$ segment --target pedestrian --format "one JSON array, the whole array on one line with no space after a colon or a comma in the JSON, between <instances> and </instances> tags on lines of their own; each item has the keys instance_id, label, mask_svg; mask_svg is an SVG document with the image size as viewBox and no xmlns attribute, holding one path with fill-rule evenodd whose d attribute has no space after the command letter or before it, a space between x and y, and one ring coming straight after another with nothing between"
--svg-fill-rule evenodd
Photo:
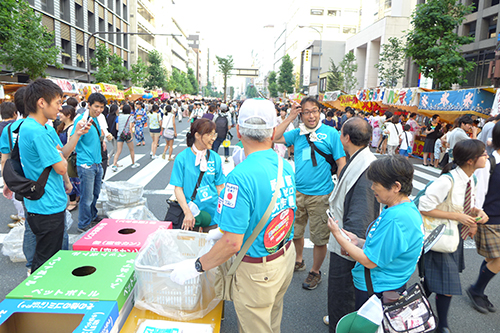
<instances>
[{"instance_id":1,"label":"pedestrian","mask_svg":"<svg viewBox=\"0 0 500 333\"><path fill-rule=\"evenodd\" d=\"M7 126L16 122L18 115L18 110L15 103L10 102L5 102L0 105L0 114L2 121L0 124L0 136L1 136L6 126ZM11 200L15 208L16 208L17 214L10 215L10 219L14 221L6 225L10 228L13 228L19 226L23 226L25 221L25 215L23 205L23 203L15 198L15 195L5 195L8 190L8 186L4 185L4 196ZM4 170L4 166L6 161L10 156L10 147L8 137L10 129L13 125L10 125L6 133L2 142L1 149L2 154L1 161L1 170ZM22 90L20 93L22 94Z\"/></svg>"},{"instance_id":2,"label":"pedestrian","mask_svg":"<svg viewBox=\"0 0 500 333\"><path fill-rule=\"evenodd\" d=\"M67 106L63 106L61 112L59 112L59 118L61 122L56 131L62 144L66 145L70 137L69 133L73 130L76 113L75 108L69 105L65 105ZM80 179L77 177L69 177L70 181L72 185L72 191L68 194L70 202L67 208L68 211L73 211L78 205L77 198L80 199Z\"/></svg>"},{"instance_id":3,"label":"pedestrian","mask_svg":"<svg viewBox=\"0 0 500 333\"><path fill-rule=\"evenodd\" d=\"M304 234L307 223L309 220L310 239L314 245L313 254L313 264L306 279L302 285L304 289L314 290L321 281L321 274L320 269L327 252L327 245L330 233L328 229L326 211L329 206L328 199L334 187L332 179L332 165L315 150L317 149L325 155L329 155L336 163L337 168L336 172L338 176L346 163L345 153L337 130L329 126L322 124L319 120L319 102L313 97L302 98L301 104L295 103L292 108L289 115L277 128L274 143L283 143L287 146L294 145L294 157L297 186L297 213L295 217L295 226L294 243L296 250L295 271L302 271L306 269L306 265L303 259ZM300 115L303 123L297 128L285 133L286 128Z\"/></svg>"},{"instance_id":4,"label":"pedestrian","mask_svg":"<svg viewBox=\"0 0 500 333\"><path fill-rule=\"evenodd\" d=\"M387 148L387 144L388 134L384 133L386 129L386 127L391 121L393 114L392 112L388 111L380 118L381 128L380 126L382 135L377 148L376 152L385 155Z\"/></svg>"},{"instance_id":5,"label":"pedestrian","mask_svg":"<svg viewBox=\"0 0 500 333\"><path fill-rule=\"evenodd\" d=\"M211 120L212 122L214 118L214 114L216 110L216 106L214 104L210 104L208 108L208 112L204 114L203 114L202 118L205 118ZM195 112L200 112L201 108L198 104Z\"/></svg>"},{"instance_id":6,"label":"pedestrian","mask_svg":"<svg viewBox=\"0 0 500 333\"><path fill-rule=\"evenodd\" d=\"M166 143L162 157L164 160L166 157L166 152L170 149L168 160L171 161L173 160L172 156L173 152L173 146L174 140L177 136L177 133L175 120L175 116L173 113L171 105L166 105L165 110L165 114L162 121L162 126L163 130L162 134L165 139Z\"/></svg>"},{"instance_id":7,"label":"pedestrian","mask_svg":"<svg viewBox=\"0 0 500 333\"><path fill-rule=\"evenodd\" d=\"M22 166L26 178L37 181L45 168L52 167L45 188L45 193L40 199L36 200L23 199L27 212L27 221L36 238L36 247L31 266L31 274L62 248L65 225L65 212L67 201L66 193L70 192L72 187L67 174L67 159L82 135L88 132L90 125L84 126L83 122L75 126L74 134L64 147L55 131L52 127L45 125L49 119L56 119L58 113L61 109L63 94L61 88L51 81L46 79L38 79L28 85L24 94L24 104L29 116L19 125L18 146Z\"/></svg>"},{"instance_id":8,"label":"pedestrian","mask_svg":"<svg viewBox=\"0 0 500 333\"><path fill-rule=\"evenodd\" d=\"M77 155L76 160L77 169L80 180L80 195L78 225L78 232L83 233L90 229L92 222L98 222L98 218L96 205L101 189L103 175L102 156L102 148L105 143L101 141L101 128L97 118L102 112L107 102L105 96L99 93L92 93L88 99L88 113L78 116L74 121L78 123L81 120L91 123L92 127L87 134L83 135L76 146L75 151ZM71 135L75 135L76 127L74 127L72 131Z\"/></svg>"},{"instance_id":9,"label":"pedestrian","mask_svg":"<svg viewBox=\"0 0 500 333\"><path fill-rule=\"evenodd\" d=\"M226 104L221 104L219 113L214 116L214 121L216 125L216 129L217 137L213 145L212 150L218 153L218 150L223 141L227 139L228 133L231 128L231 116L229 112L228 113L228 108ZM228 157L229 159L229 147L224 147L225 163L229 162Z\"/></svg>"},{"instance_id":10,"label":"pedestrian","mask_svg":"<svg viewBox=\"0 0 500 333\"><path fill-rule=\"evenodd\" d=\"M286 147L284 144L276 143L274 145L274 149L279 156L283 158L284 158L287 151L287 149L290 157L290 147ZM287 114L285 109L278 109L279 111L279 117L277 117L277 123L278 125L282 123L286 118ZM293 125L289 124L285 132L288 132L294 129Z\"/></svg>"},{"instance_id":11,"label":"pedestrian","mask_svg":"<svg viewBox=\"0 0 500 333\"><path fill-rule=\"evenodd\" d=\"M418 208L422 215L435 218L452 220L461 225L461 235L454 235L460 240L455 253L444 253L431 250L425 254L425 289L436 294L436 306L438 319L438 333L446 333L450 332L448 321L448 313L451 302L452 295L461 295L462 293L459 273L465 269L464 252L464 239L469 236L473 237L477 229L476 221L484 225L488 220L488 216L481 209L471 206L475 203L476 185L474 170L485 167L487 158L484 144L478 140L465 140L456 144L454 150L454 164L450 163L442 170L441 176L426 188L425 193L420 199ZM445 211L437 208L450 195L453 207L452 211ZM451 170L453 165L457 166Z\"/></svg>"},{"instance_id":12,"label":"pedestrian","mask_svg":"<svg viewBox=\"0 0 500 333\"><path fill-rule=\"evenodd\" d=\"M338 182L329 199L329 209L333 216L338 217L338 227L355 234L358 238L363 238L370 223L376 219L380 212L380 206L371 188L372 182L366 178L367 168L376 158L368 147L371 137L372 128L368 123L360 119L354 118L345 122L342 128L340 138L345 151L351 157L340 174ZM354 259L341 251L341 247L334 237L330 237L328 245L330 252L330 258L328 280L328 319L330 332L334 333L338 321L345 315L355 311L355 290L351 271L355 265Z\"/></svg>"},{"instance_id":13,"label":"pedestrian","mask_svg":"<svg viewBox=\"0 0 500 333\"><path fill-rule=\"evenodd\" d=\"M118 105L114 104L110 106L108 116L106 117L107 127L111 136L111 141L110 138L106 138L107 142L106 142L108 158L108 165L111 164L117 151L117 131L116 124L119 113Z\"/></svg>"},{"instance_id":14,"label":"pedestrian","mask_svg":"<svg viewBox=\"0 0 500 333\"><path fill-rule=\"evenodd\" d=\"M115 155L112 169L115 173L121 165L118 165L118 159L122 151L124 143L126 143L129 149L132 164L131 167L133 169L137 168L141 165L135 161L135 155L132 135L131 135L133 128L133 117L131 114L131 105L124 105L121 113L116 120L117 138L117 151ZM128 135L128 141L123 139Z\"/></svg>"},{"instance_id":15,"label":"pedestrian","mask_svg":"<svg viewBox=\"0 0 500 333\"><path fill-rule=\"evenodd\" d=\"M486 124L484 125L482 130L477 137L477 139L481 140L486 145L486 149L489 155L494 151L494 148L492 144L492 131L496 123L498 123L500 119L500 114L497 115L487 120Z\"/></svg>"},{"instance_id":16,"label":"pedestrian","mask_svg":"<svg viewBox=\"0 0 500 333\"><path fill-rule=\"evenodd\" d=\"M137 102L136 105L135 113L133 114L134 120L133 118L134 128L134 132L136 143L137 141L136 146L140 146L141 144L145 147L144 131L144 127L147 121L147 117L146 112L144 109L144 104L140 102Z\"/></svg>"},{"instance_id":17,"label":"pedestrian","mask_svg":"<svg viewBox=\"0 0 500 333\"><path fill-rule=\"evenodd\" d=\"M370 120L370 126L371 124L373 130L372 132L371 147L376 148L378 147L378 144L380 140L381 133L381 129L380 116L375 111L374 113Z\"/></svg>"},{"instance_id":18,"label":"pedestrian","mask_svg":"<svg viewBox=\"0 0 500 333\"><path fill-rule=\"evenodd\" d=\"M450 159L453 159L453 150L455 145L459 142L465 140L471 139L476 139L477 135L477 127L473 126L473 121L471 117L467 115L465 115L458 118L458 126L453 129L447 136L447 140L449 147L448 151ZM472 137L467 134L470 132L472 133Z\"/></svg>"},{"instance_id":19,"label":"pedestrian","mask_svg":"<svg viewBox=\"0 0 500 333\"><path fill-rule=\"evenodd\" d=\"M328 111L326 115L326 119L323 119L322 122L323 123L326 125L336 128L337 127L335 121L333 119L333 113L332 111Z\"/></svg>"},{"instance_id":20,"label":"pedestrian","mask_svg":"<svg viewBox=\"0 0 500 333\"><path fill-rule=\"evenodd\" d=\"M77 115L83 114L87 109L86 107L87 105L86 101L81 101L80 104L80 106L77 111Z\"/></svg>"},{"instance_id":21,"label":"pedestrian","mask_svg":"<svg viewBox=\"0 0 500 333\"><path fill-rule=\"evenodd\" d=\"M174 102L174 105L176 105L176 110L179 121L180 122L182 122L183 115L182 114L184 110L184 109L180 100Z\"/></svg>"},{"instance_id":22,"label":"pedestrian","mask_svg":"<svg viewBox=\"0 0 500 333\"><path fill-rule=\"evenodd\" d=\"M170 180L170 184L175 186L174 194L185 216L181 226L175 225L174 228L181 228L185 230L198 230L200 226L206 231L215 228L216 224L214 218L218 197L221 191L224 187L225 179L222 169L220 156L216 153L210 150L217 134L215 131L215 123L207 119L199 119L192 123L190 130L186 136L186 143L188 148L179 153L175 160ZM201 183L199 180L201 176ZM195 195L193 199L193 192Z\"/></svg>"},{"instance_id":23,"label":"pedestrian","mask_svg":"<svg viewBox=\"0 0 500 333\"><path fill-rule=\"evenodd\" d=\"M399 144L400 134L402 134L403 130L402 126L399 122L399 116L397 115L393 115L390 122L387 123L386 126L384 133L388 135L387 142L387 150L389 155L394 155L396 154L396 150Z\"/></svg>"},{"instance_id":24,"label":"pedestrian","mask_svg":"<svg viewBox=\"0 0 500 333\"><path fill-rule=\"evenodd\" d=\"M159 112L159 107L157 104L153 104L152 108L150 113L148 113L148 117L149 129L152 140L150 155L151 158L154 159L159 158L156 156L156 152L158 145L159 139L162 126L162 119Z\"/></svg>"},{"instance_id":25,"label":"pedestrian","mask_svg":"<svg viewBox=\"0 0 500 333\"><path fill-rule=\"evenodd\" d=\"M347 119L351 119L350 118L355 116L355 111L351 106L350 108L349 106L345 108L345 113L342 115L340 127L341 128Z\"/></svg>"},{"instance_id":26,"label":"pedestrian","mask_svg":"<svg viewBox=\"0 0 500 333\"><path fill-rule=\"evenodd\" d=\"M231 288L240 332L280 332L284 296L292 279L295 255L293 241L293 215L296 208L294 174L292 167L286 163L271 149L276 117L272 101L248 99L241 106L236 133L241 140L246 151L252 152L229 174L224 192L220 196L216 219L220 228L210 233L220 238L210 252L197 259L187 260L175 265L171 275L173 281L182 284L187 280L222 264L236 254L254 231L262 217L265 222L256 239L250 246L235 272L235 282ZM279 197L274 210L270 215L264 216L274 194ZM282 226L279 233L275 232L278 225Z\"/></svg>"},{"instance_id":27,"label":"pedestrian","mask_svg":"<svg viewBox=\"0 0 500 333\"><path fill-rule=\"evenodd\" d=\"M418 124L416 120L417 114L414 112L412 112L409 117L408 121L405 123L408 124L410 127L410 132L412 136L410 143L411 152L413 152L414 142L414 141L419 133L420 129L420 125Z\"/></svg>"},{"instance_id":28,"label":"pedestrian","mask_svg":"<svg viewBox=\"0 0 500 333\"><path fill-rule=\"evenodd\" d=\"M399 154L404 157L408 160L409 158L409 152L411 152L411 143L413 139L413 138L410 125L406 124L402 127L404 132L400 134L399 139L400 145L399 150Z\"/></svg>"},{"instance_id":29,"label":"pedestrian","mask_svg":"<svg viewBox=\"0 0 500 333\"><path fill-rule=\"evenodd\" d=\"M436 114L432 116L431 120L424 131L424 133L426 136L424 143L423 150L423 166L434 165L434 151L435 141L442 136L441 128L441 124L439 123L440 117ZM427 163L427 159L429 156L430 153L430 164Z\"/></svg>"},{"instance_id":30,"label":"pedestrian","mask_svg":"<svg viewBox=\"0 0 500 333\"><path fill-rule=\"evenodd\" d=\"M486 163L486 167L475 171L478 181L477 194L475 202L475 207L482 208L488 217L487 223L477 225L477 232L474 238L476 245L477 253L485 258L480 267L478 276L476 282L467 289L467 294L471 301L474 308L481 313L495 312L496 308L489 300L485 294L485 290L490 281L500 272L500 191L498 191L500 184L500 125L498 121L490 132L493 151Z\"/></svg>"},{"instance_id":31,"label":"pedestrian","mask_svg":"<svg viewBox=\"0 0 500 333\"><path fill-rule=\"evenodd\" d=\"M343 237L339 226L334 219L329 218L328 225L333 235L341 247L356 263L352 273L355 289L355 310L359 309L370 297L365 279L365 269L369 270L375 294L381 299L384 291L394 291L400 294L406 289L406 284L415 270L417 262L422 252L423 238L422 218L418 210L409 198L412 190L413 168L409 161L397 155L390 155L384 158L373 161L367 171L367 178L374 183L371 187L378 202L385 206L379 217L370 224L363 239L348 231L344 230L350 241Z\"/></svg>"}]
</instances>

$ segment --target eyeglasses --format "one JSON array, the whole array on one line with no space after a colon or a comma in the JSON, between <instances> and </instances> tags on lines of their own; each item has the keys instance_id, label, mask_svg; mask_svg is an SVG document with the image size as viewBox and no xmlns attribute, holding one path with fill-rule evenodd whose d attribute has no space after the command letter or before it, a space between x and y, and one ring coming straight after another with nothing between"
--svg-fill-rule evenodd
<instances>
[{"instance_id":1,"label":"eyeglasses","mask_svg":"<svg viewBox=\"0 0 500 333\"><path fill-rule=\"evenodd\" d=\"M313 115L315 115L319 113L319 109L317 108L315 109L310 110L312 111L302 111L301 114L305 116L308 116L312 114Z\"/></svg>"}]
</instances>

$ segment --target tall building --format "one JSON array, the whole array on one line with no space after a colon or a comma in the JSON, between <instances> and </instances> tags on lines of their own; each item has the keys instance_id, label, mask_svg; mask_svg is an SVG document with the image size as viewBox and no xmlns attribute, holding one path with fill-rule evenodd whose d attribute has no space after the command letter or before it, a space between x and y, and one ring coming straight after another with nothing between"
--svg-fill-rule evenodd
<instances>
[{"instance_id":1,"label":"tall building","mask_svg":"<svg viewBox=\"0 0 500 333\"><path fill-rule=\"evenodd\" d=\"M87 49L91 59L94 55L97 40L107 46L112 53L117 54L123 58L125 67L129 67L129 44L127 35L98 34L87 41L93 32L129 32L129 9L127 0L27 0L34 10L42 15L42 23L47 29L55 34L54 44L62 49L57 62L63 65L61 70L50 65L46 72L49 76L82 81L87 81Z\"/></svg>"}]
</instances>

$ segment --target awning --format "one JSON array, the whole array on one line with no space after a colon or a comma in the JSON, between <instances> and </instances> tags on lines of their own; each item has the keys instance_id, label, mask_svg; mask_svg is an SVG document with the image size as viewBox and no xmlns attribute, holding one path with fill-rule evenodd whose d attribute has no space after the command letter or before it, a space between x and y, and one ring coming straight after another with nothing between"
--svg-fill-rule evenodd
<instances>
[{"instance_id":1,"label":"awning","mask_svg":"<svg viewBox=\"0 0 500 333\"><path fill-rule=\"evenodd\" d=\"M144 89L139 87L131 87L125 91L124 94L126 98L132 100L136 100L142 97L145 93Z\"/></svg>"},{"instance_id":2,"label":"awning","mask_svg":"<svg viewBox=\"0 0 500 333\"><path fill-rule=\"evenodd\" d=\"M118 96L118 88L116 85L104 83L100 83L98 84L101 88L101 93L107 98L112 99L116 99Z\"/></svg>"},{"instance_id":3,"label":"awning","mask_svg":"<svg viewBox=\"0 0 500 333\"><path fill-rule=\"evenodd\" d=\"M24 86L26 86L29 84L13 82L4 81L0 81L0 86L4 87L3 88L4 94L7 95L14 93L20 88Z\"/></svg>"},{"instance_id":4,"label":"awning","mask_svg":"<svg viewBox=\"0 0 500 333\"><path fill-rule=\"evenodd\" d=\"M78 83L74 81L70 81L65 79L49 78L52 82L56 83L62 90L65 95L76 95L80 94L80 92L78 88Z\"/></svg>"}]
</instances>

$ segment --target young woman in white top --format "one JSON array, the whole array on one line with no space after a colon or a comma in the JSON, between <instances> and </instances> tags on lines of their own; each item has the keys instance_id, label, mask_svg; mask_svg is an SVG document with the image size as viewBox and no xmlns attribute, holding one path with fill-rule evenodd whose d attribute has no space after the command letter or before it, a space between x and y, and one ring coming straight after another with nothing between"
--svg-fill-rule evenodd
<instances>
[{"instance_id":1,"label":"young woman in white top","mask_svg":"<svg viewBox=\"0 0 500 333\"><path fill-rule=\"evenodd\" d=\"M164 151L161 158L165 159L168 149L170 149L168 161L173 161L172 155L173 151L173 144L174 140L177 136L175 120L171 105L167 105L165 108L165 114L163 118L162 125L162 131L161 135L165 138L166 142L166 147L165 145Z\"/></svg>"},{"instance_id":2,"label":"young woman in white top","mask_svg":"<svg viewBox=\"0 0 500 333\"><path fill-rule=\"evenodd\" d=\"M386 134L388 134L387 146L388 154L391 155L395 155L395 153L396 149L399 144L399 140L400 136L403 132L403 130L402 126L399 122L399 116L397 115L393 115L391 121L386 124L386 128L384 132Z\"/></svg>"}]
</instances>

